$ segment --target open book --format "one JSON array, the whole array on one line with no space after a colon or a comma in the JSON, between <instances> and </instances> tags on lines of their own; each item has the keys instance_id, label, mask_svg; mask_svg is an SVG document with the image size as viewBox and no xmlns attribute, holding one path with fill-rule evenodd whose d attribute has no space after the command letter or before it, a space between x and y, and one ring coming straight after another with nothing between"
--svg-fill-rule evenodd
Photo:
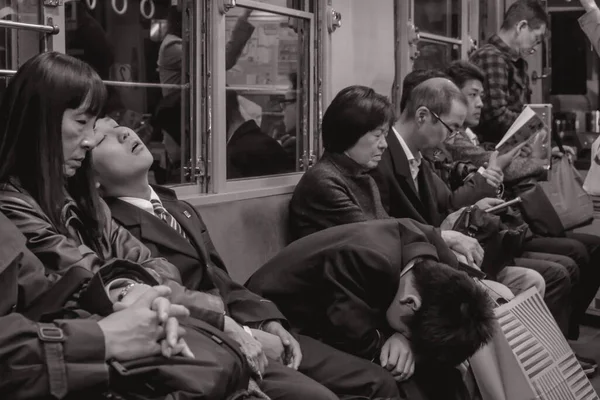
<instances>
[{"instance_id":1,"label":"open book","mask_svg":"<svg viewBox=\"0 0 600 400\"><path fill-rule=\"evenodd\" d=\"M504 154L519 145L530 140L532 138L539 132L547 128L541 117L529 106L525 106L522 112L514 122L496 147L500 154Z\"/></svg>"}]
</instances>

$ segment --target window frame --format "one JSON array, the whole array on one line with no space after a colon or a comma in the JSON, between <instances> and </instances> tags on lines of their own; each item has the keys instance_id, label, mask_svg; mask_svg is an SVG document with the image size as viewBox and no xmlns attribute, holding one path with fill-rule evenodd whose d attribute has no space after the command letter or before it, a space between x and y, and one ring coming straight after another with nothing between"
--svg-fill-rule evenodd
<instances>
[{"instance_id":1,"label":"window frame","mask_svg":"<svg viewBox=\"0 0 600 400\"><path fill-rule=\"evenodd\" d=\"M408 73L413 70L414 60L416 53L416 46L419 39L434 43L451 44L460 46L460 51L461 59L467 59L469 50L472 48L472 38L477 37L478 31L472 30L477 28L479 15L470 17L473 11L478 10L477 0L461 0L461 18L460 37L457 38L424 32L414 25L414 4L416 0L395 0L395 16L396 24L395 28L396 58L396 71L394 91L394 99L400 99L403 80ZM399 104L396 104L396 110L399 114Z\"/></svg>"},{"instance_id":2,"label":"window frame","mask_svg":"<svg viewBox=\"0 0 600 400\"><path fill-rule=\"evenodd\" d=\"M307 21L309 26L308 61L307 96L304 96L305 106L309 111L308 120L302 124L303 128L302 136L306 149L302 155L304 170L286 174L235 180L226 180L226 135L214 135L213 132L225 132L225 88L226 74L210 73L212 83L211 114L209 118L211 122L210 130L207 132L208 144L212 156L208 161L207 169L210 173L207 192L211 194L224 194L246 192L254 192L261 189L270 189L276 187L285 187L292 190L306 170L310 150L314 148L315 142L313 132L317 107L314 101L315 95L315 17L314 13L288 8L281 7L252 0L237 0L236 6L272 13L288 17L300 18ZM215 7L211 10L213 22L211 31L214 35L210 52L212 56L211 66L213 71L225 71L225 54L222 50L226 44L225 24L226 8Z\"/></svg>"}]
</instances>

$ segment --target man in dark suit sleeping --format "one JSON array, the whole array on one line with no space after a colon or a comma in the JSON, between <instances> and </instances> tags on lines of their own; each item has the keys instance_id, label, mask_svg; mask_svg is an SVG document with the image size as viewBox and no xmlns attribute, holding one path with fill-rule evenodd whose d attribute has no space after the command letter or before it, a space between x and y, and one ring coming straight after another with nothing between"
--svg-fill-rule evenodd
<instances>
[{"instance_id":1,"label":"man in dark suit sleeping","mask_svg":"<svg viewBox=\"0 0 600 400\"><path fill-rule=\"evenodd\" d=\"M245 353L255 360L264 377L261 387L271 399L360 399L367 398L402 399L393 377L377 366L352 355L344 353L306 336L289 334L287 320L274 303L257 295L231 279L223 262L213 245L206 227L197 211L188 203L178 200L173 190L149 185L147 175L152 162L152 155L133 131L125 127L121 127L111 118L98 119L95 133L102 136L93 152L94 167L100 187L115 220L124 226L147 246L156 257L164 257L179 268L184 285L191 289L211 292L222 297L226 306L224 330L239 343Z\"/></svg>"},{"instance_id":2,"label":"man in dark suit sleeping","mask_svg":"<svg viewBox=\"0 0 600 400\"><path fill-rule=\"evenodd\" d=\"M290 322L302 333L319 339L339 349L373 361L388 369L400 381L415 373L415 380L431 399L455 398L447 393L452 389L452 375L456 372L455 367L472 355L490 339L493 331L493 315L487 294L466 273L456 270L458 262L435 228L407 219L383 219L342 225L326 229L295 241L253 274L247 283L249 289L277 303Z\"/></svg>"}]
</instances>

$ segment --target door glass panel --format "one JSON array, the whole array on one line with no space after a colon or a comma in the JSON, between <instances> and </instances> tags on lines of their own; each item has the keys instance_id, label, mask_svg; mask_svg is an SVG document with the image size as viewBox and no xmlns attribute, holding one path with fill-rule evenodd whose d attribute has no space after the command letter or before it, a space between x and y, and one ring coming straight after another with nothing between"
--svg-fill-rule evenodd
<instances>
[{"instance_id":1,"label":"door glass panel","mask_svg":"<svg viewBox=\"0 0 600 400\"><path fill-rule=\"evenodd\" d=\"M191 95L189 72L196 57L192 54L194 35L190 34L194 0L180 0L173 7L171 1L144 1L143 14L140 8L140 0L129 0L125 2L116 2L116 10L112 1L97 1L94 9L89 9L85 1L65 3L66 35L66 53L89 63L107 83L109 94L107 113L121 125L129 127L137 132L154 155L155 162L151 170L151 179L158 184L192 183L192 179L187 173L192 154L193 128L190 121ZM121 8L126 3L128 8Z\"/></svg>"},{"instance_id":2,"label":"door glass panel","mask_svg":"<svg viewBox=\"0 0 600 400\"><path fill-rule=\"evenodd\" d=\"M414 15L415 25L423 32L435 34L443 36L456 38L460 37L461 27L461 0L414 0Z\"/></svg>"},{"instance_id":3,"label":"door glass panel","mask_svg":"<svg viewBox=\"0 0 600 400\"><path fill-rule=\"evenodd\" d=\"M227 45L226 50L226 97L227 179L237 179L272 175L299 171L301 167L300 159L307 145L308 116L309 48L309 26L306 20L237 7L226 14Z\"/></svg>"},{"instance_id":4,"label":"door glass panel","mask_svg":"<svg viewBox=\"0 0 600 400\"><path fill-rule=\"evenodd\" d=\"M442 43L440 42L428 41L421 39L418 43L417 47L419 52L419 57L414 62L414 69L443 69L452 61L460 59L460 46L456 44Z\"/></svg>"}]
</instances>

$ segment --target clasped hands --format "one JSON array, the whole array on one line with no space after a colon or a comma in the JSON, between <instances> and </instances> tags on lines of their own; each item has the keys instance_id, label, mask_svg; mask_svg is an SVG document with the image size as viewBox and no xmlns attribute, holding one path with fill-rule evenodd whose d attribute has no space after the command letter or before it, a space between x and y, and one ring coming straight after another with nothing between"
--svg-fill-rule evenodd
<instances>
[{"instance_id":1,"label":"clasped hands","mask_svg":"<svg viewBox=\"0 0 600 400\"><path fill-rule=\"evenodd\" d=\"M170 288L163 286L156 286L152 287L142 284L136 284L122 300L113 304L114 313L99 321L98 324L104 335L107 359L116 359L120 361L125 361L158 354L168 357L179 355L190 358L195 358L183 338L185 331L178 323L189 316L189 311L186 307L170 303L168 298L171 292Z\"/></svg>"}]
</instances>

